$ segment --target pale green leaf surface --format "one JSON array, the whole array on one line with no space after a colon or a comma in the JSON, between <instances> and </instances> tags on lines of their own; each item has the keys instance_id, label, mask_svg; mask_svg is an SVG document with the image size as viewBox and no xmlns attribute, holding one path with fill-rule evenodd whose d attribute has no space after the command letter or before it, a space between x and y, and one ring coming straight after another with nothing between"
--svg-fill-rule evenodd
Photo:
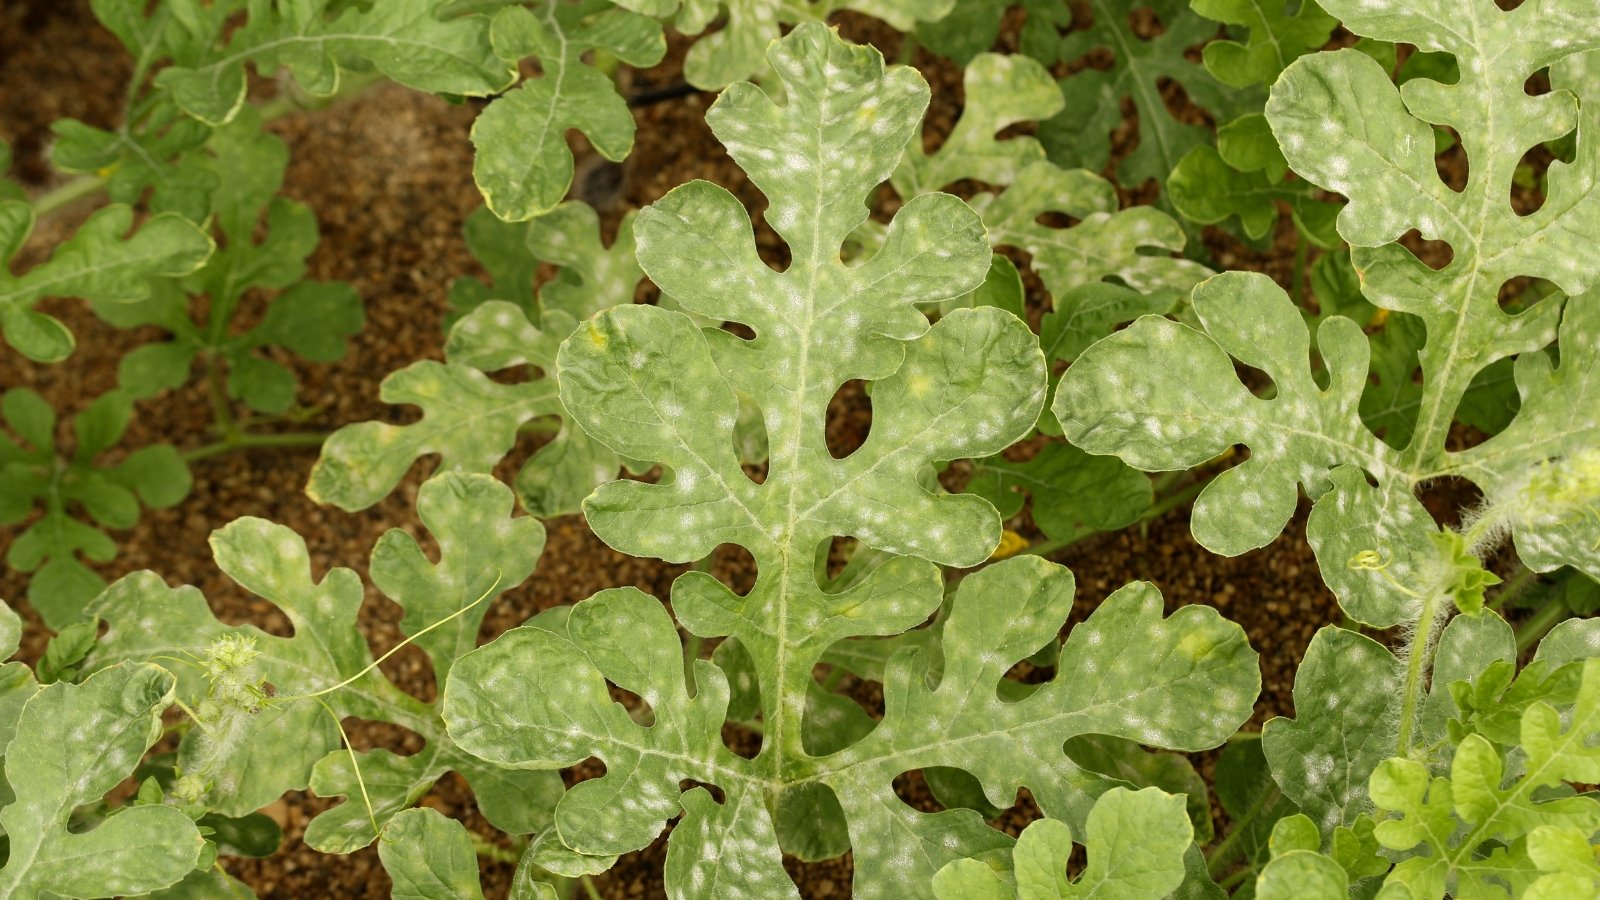
<instances>
[{"instance_id":1,"label":"pale green leaf surface","mask_svg":"<svg viewBox=\"0 0 1600 900\"><path fill-rule=\"evenodd\" d=\"M1046 119L1060 111L1063 104L1060 92L1046 67L1027 57L984 54L973 60L963 71L964 106L961 117L937 150L930 154L924 152L919 141L911 141L904 158L891 177L891 184L903 199L942 189L964 178L976 178L993 185L1009 185L1028 164L1045 160L1045 151L1035 138L1024 136L998 140L997 133L1014 124Z\"/></svg>"},{"instance_id":2,"label":"pale green leaf surface","mask_svg":"<svg viewBox=\"0 0 1600 900\"><path fill-rule=\"evenodd\" d=\"M465 826L431 809L420 808L404 811L390 821L379 844L379 856L384 868L393 882L393 897L399 900L439 900L446 897L467 900L483 897L478 876L478 860Z\"/></svg>"},{"instance_id":3,"label":"pale green leaf surface","mask_svg":"<svg viewBox=\"0 0 1600 900\"><path fill-rule=\"evenodd\" d=\"M1147 317L1087 350L1063 378L1053 405L1070 441L1092 453L1115 453L1137 468L1155 470L1190 468L1211 459L1237 442L1251 447L1249 461L1220 475L1197 499L1192 524L1197 540L1215 552L1234 555L1266 544L1279 534L1296 507L1298 482L1314 497L1327 487L1328 470L1350 461L1376 474L1387 485L1392 454L1362 423L1356 410L1366 379L1368 352L1364 335L1347 319L1332 319L1323 325L1318 342L1331 378L1325 391L1311 375L1309 335L1287 296L1263 275L1229 273L1208 280L1195 290L1193 302L1205 333L1162 318ZM1271 376L1277 394L1268 400L1252 394L1235 376L1229 354Z\"/></svg>"},{"instance_id":4,"label":"pale green leaf surface","mask_svg":"<svg viewBox=\"0 0 1600 900\"><path fill-rule=\"evenodd\" d=\"M38 300L48 297L73 297L102 302L130 302L148 297L150 276L180 276L198 268L212 252L213 244L205 234L177 214L154 216L133 232L133 210L116 204L97 211L45 261L19 276L0 265L0 328L7 342L28 358L41 362L58 362L72 353L74 339L59 321L31 309ZM0 263L14 256L33 228L33 211L26 202L0 200Z\"/></svg>"},{"instance_id":5,"label":"pale green leaf surface","mask_svg":"<svg viewBox=\"0 0 1600 900\"><path fill-rule=\"evenodd\" d=\"M956 5L956 0L680 0L618 0L618 5L659 19L676 14L673 24L680 33L700 36L714 21L723 21L721 29L698 38L684 59L685 80L701 90L715 90L756 75L766 68L769 45L780 38L783 26L822 21L833 11L848 10L882 19L899 32L909 32L917 23L942 20Z\"/></svg>"},{"instance_id":6,"label":"pale green leaf surface","mask_svg":"<svg viewBox=\"0 0 1600 900\"><path fill-rule=\"evenodd\" d=\"M681 626L701 637L735 637L750 659L764 732L761 754L747 761L720 740L731 691L715 663L694 662L689 696L681 638L659 602L631 589L603 592L562 617L546 614L457 662L444 693L449 732L464 749L500 765L549 770L599 756L607 772L567 792L555 815L563 844L597 856L644 847L681 811L668 848L667 889L674 897L792 897L768 803L821 786L841 803L855 857L855 896L927 895L935 871L961 855L997 855L1009 842L969 809L922 816L891 795L892 779L911 768L958 767L978 777L992 801L1009 804L1025 782L1047 810L1081 824L1091 801L1113 782L1078 768L1060 749L1075 734L1106 733L1167 747L1213 745L1238 725L1259 685L1253 657L1239 630L1196 608L1164 620L1154 590L1133 587L1104 604L1053 683L1010 705L999 698L1004 672L1054 638L1071 605L1071 576L1038 558L1004 562L965 578L944 640L942 680L930 687L927 656L915 651L893 657L885 673L886 717L864 738L824 757L807 749L805 720L815 663L844 638L897 635L922 623L943 600L936 562L968 566L986 559L1000 536L996 511L978 497L933 493L919 475L932 461L992 454L1031 428L1045 393L1043 357L1021 320L993 307L951 312L931 328L915 304L961 295L984 280L990 255L978 219L951 197L924 194L902 208L877 254L851 268L838 252L866 213L864 198L895 168L927 100L927 89L911 70L885 70L875 50L847 46L819 25L801 26L772 47L772 60L788 99L783 107L749 84L726 90L707 118L769 201L766 219L789 244L791 264L779 274L757 258L747 212L728 192L701 182L678 188L635 220L643 270L690 313L751 326L751 342L658 307L624 306L599 313L563 344L558 360L563 404L587 431L621 455L664 465L659 483L610 482L585 501L587 520L601 539L626 552L678 561L697 560L721 543L740 543L756 557L758 579L742 597L701 572L680 577L670 599ZM824 412L838 385L855 377L873 382L874 427L863 447L835 460L824 443ZM887 560L835 594L820 590L814 564L817 547L844 534ZM759 399L772 454L764 484L749 480L733 451L739 392ZM641 727L607 695L607 681L643 698L655 724ZM679 787L684 777L719 788L726 800Z\"/></svg>"},{"instance_id":7,"label":"pale green leaf surface","mask_svg":"<svg viewBox=\"0 0 1600 900\"><path fill-rule=\"evenodd\" d=\"M172 702L174 676L153 665L123 665L97 673L80 685L58 683L42 689L25 706L5 756L6 777L18 798L0 811L0 825L9 839L9 857L0 871L0 898L37 898L49 896L106 897L150 892L178 882L193 869L205 842L189 817L175 808L160 805L130 808L85 832L69 832L68 821L75 807L97 801L128 775L161 733L160 716Z\"/></svg>"},{"instance_id":8,"label":"pale green leaf surface","mask_svg":"<svg viewBox=\"0 0 1600 900\"><path fill-rule=\"evenodd\" d=\"M505 221L526 221L553 210L566 194L573 177L573 158L565 137L568 130L579 130L598 154L614 162L623 159L633 147L634 117L606 74L583 61L581 55L597 50L608 52L629 64L653 66L666 51L660 26L649 18L594 0L574 4L545 0L532 9L514 5L495 14L490 36L497 54L510 61L531 55L539 57L542 73L496 99L476 120L470 136L476 152L472 174L490 210Z\"/></svg>"},{"instance_id":9,"label":"pale green leaf surface","mask_svg":"<svg viewBox=\"0 0 1600 900\"><path fill-rule=\"evenodd\" d=\"M621 462L614 452L592 439L564 413L557 395L555 356L558 341L577 326L566 311L547 308L535 328L524 311L508 301L490 299L456 322L446 342L447 363L421 361L386 377L379 390L384 401L413 403L425 410L421 421L407 425L367 422L342 427L326 441L307 488L313 498L350 510L368 507L389 493L420 456L439 454L439 471L489 472L515 447L521 427L540 417L561 416L561 426L552 439L533 454L514 479L523 507L536 516L546 517L572 513L596 486L615 477ZM503 383L484 374L523 364L537 367L540 373L525 382Z\"/></svg>"},{"instance_id":10,"label":"pale green leaf surface","mask_svg":"<svg viewBox=\"0 0 1600 900\"><path fill-rule=\"evenodd\" d=\"M226 626L216 620L198 590L168 588L150 573L138 573L113 584L93 607L109 626L90 659L92 669L127 660L198 655L226 634L253 639L260 656L252 673L276 686L276 698L245 718L223 717L209 729L191 728L179 750L183 770L207 778L209 808L239 816L269 803L286 791L312 785L322 795L353 798L311 820L306 839L323 852L350 852L375 838L346 750L339 750L336 725L322 706L302 696L352 678L371 662L371 652L355 624L363 592L355 572L336 567L320 582L313 582L305 542L288 528L245 517L213 533L212 544L219 568L240 586L282 608L295 630L293 637L274 637L248 625ZM395 529L375 546L370 568L375 585L407 610L401 629L414 635L488 594L485 601L418 638L442 679L457 655L471 648L491 599L526 579L543 547L543 528L533 519L513 518L510 489L483 475L446 474L424 483L418 498L419 514L440 548L439 563L430 562L412 537ZM420 796L446 771L457 770L486 795L479 808L501 829L519 832L543 828L560 783L545 773L498 773L452 746L433 706L417 701L372 670L323 700L336 714L392 723L423 737L424 750L402 758L379 749L362 755L362 773L368 778L379 823ZM177 695L194 709L207 697L207 685L198 668L180 667Z\"/></svg>"},{"instance_id":11,"label":"pale green leaf surface","mask_svg":"<svg viewBox=\"0 0 1600 900\"><path fill-rule=\"evenodd\" d=\"M371 65L388 78L421 91L469 96L488 96L504 89L515 80L516 66L498 56L491 45L488 18L471 14L441 20L435 0L388 0L365 7L309 0L286 8L262 7L253 10L247 25L231 35L226 47L202 60L161 70L155 80L191 115L211 125L227 124L239 111L245 101L247 61L264 73L279 65L287 66L304 89L324 97L338 91L346 68L353 61ZM341 11L330 18L330 7Z\"/></svg>"},{"instance_id":12,"label":"pale green leaf surface","mask_svg":"<svg viewBox=\"0 0 1600 900\"><path fill-rule=\"evenodd\" d=\"M1118 211L1115 190L1110 183L1088 171L1064 169L1042 161L1024 168L1003 194L980 194L971 201L984 220L994 246L1013 246L1031 254L1033 267L1056 302L1074 288L1115 278L1142 294L1167 290L1185 293L1213 273L1201 264L1174 256L1187 241L1180 225L1167 214L1145 205ZM1038 224L1040 214L1060 212L1080 221L1068 229Z\"/></svg>"}]
</instances>

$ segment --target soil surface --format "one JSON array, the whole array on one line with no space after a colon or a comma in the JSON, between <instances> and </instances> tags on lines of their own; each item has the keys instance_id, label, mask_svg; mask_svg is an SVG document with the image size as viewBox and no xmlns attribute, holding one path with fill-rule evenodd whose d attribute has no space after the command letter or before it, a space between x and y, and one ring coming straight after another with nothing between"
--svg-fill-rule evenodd
<instances>
[{"instance_id":1,"label":"soil surface","mask_svg":"<svg viewBox=\"0 0 1600 900\"><path fill-rule=\"evenodd\" d=\"M291 160L284 193L316 211L323 241L310 260L309 278L348 280L365 299L368 321L342 362L318 367L285 358L300 379L300 401L315 412L299 427L323 429L370 419L410 421L417 411L379 403L378 382L416 359L442 359L441 322L449 283L458 276L483 274L460 236L463 219L482 202L470 176L473 154L467 137L478 105L457 105L387 84L331 108L292 115L269 126L289 144ZM306 538L317 574L341 565L363 573L372 544L390 527L422 534L412 502L433 461L420 462L390 497L360 514L317 505L302 493L316 450L273 448L215 456L194 464L194 492L174 509L147 511L130 532L116 534L121 553L100 571L108 580L141 568L201 588L221 618L287 634L288 624L270 603L247 594L216 571L205 540L212 530L244 514L292 525ZM1250 729L1274 715L1291 715L1294 665L1317 628L1339 617L1303 537L1304 507L1282 536L1266 548L1232 559L1217 557L1194 544L1183 507L1138 528L1077 543L1054 556L1078 576L1077 621L1120 585L1143 578L1161 587L1170 608L1207 603L1244 627L1261 657L1263 688ZM47 164L50 122L68 115L105 128L115 125L130 67L120 44L95 23L84 0L45 0L0 8L0 136L12 142L17 159L11 175L40 193L60 181ZM756 211L766 204L710 134L702 118L713 96L693 92L636 108L639 142L620 168L600 162L581 146L577 195L597 206L609 231L626 211L650 203L677 184L700 177L729 187ZM577 516L548 520L549 541L535 576L494 605L483 627L484 641L549 606L574 603L603 588L631 584L663 598L682 567L626 557L600 543ZM372 847L343 858L312 853L300 840L308 819L334 802L299 791L267 810L285 826L286 840L279 853L260 861L225 860L227 869L267 898L386 898L390 886ZM48 307L78 334L80 348L69 363L37 367L0 352L0 387L28 386L42 392L66 418L115 383L116 359L156 333L119 331L100 322L80 304L62 301ZM140 405L123 446L170 442L186 449L208 444L209 402L199 382ZM605 898L662 897L663 838L595 880ZM961 111L960 70L920 49L913 58L934 88L926 135L930 146L942 139ZM1250 249L1211 229L1205 244L1226 267L1264 270L1287 286L1291 266L1287 232L1268 250ZM87 200L45 218L14 265L18 272L37 262L102 200ZM789 863L805 897L847 897L851 870L848 856L820 864ZM422 801L494 840L463 782L450 775ZM397 645L399 608L370 588L361 621L376 654ZM423 653L407 647L382 667L398 685L430 701L437 691ZM686 41L674 37L667 63L647 73L624 72L622 88L636 94L676 85ZM354 746L415 751L415 737L358 721L346 722ZM898 35L870 19L842 19L846 37L877 43L891 60L899 52ZM843 397L830 425L845 440L866 430L865 404ZM718 555L715 573L736 583L750 579L748 555L724 552ZM32 662L42 652L46 634L25 603L17 603L29 623L23 656ZM513 867L485 861L483 881L490 896L505 896ZM0 569L0 595L17 601L25 594L23 576ZM1033 806L1025 798L998 823L1014 834L1029 819ZM917 777L904 790L907 801L924 808L931 801ZM1047 301L1030 275L1030 309L1036 322ZM508 477L536 445L529 439L500 471ZM1119 158L1138 138L1131 124L1117 135ZM1008 526L1033 539L1038 534L1024 515ZM763 229L763 251L782 252L776 238ZM259 97L273 96L275 85L262 81L251 88ZM1215 755L1197 754L1194 761L1208 774ZM856 695L870 704L873 686L862 685Z\"/></svg>"}]
</instances>

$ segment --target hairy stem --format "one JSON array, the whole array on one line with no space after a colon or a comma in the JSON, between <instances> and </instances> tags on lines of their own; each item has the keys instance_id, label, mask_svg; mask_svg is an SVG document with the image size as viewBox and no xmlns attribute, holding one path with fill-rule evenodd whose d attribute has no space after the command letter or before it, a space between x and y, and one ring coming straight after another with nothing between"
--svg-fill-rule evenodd
<instances>
[{"instance_id":1,"label":"hairy stem","mask_svg":"<svg viewBox=\"0 0 1600 900\"><path fill-rule=\"evenodd\" d=\"M1436 637L1441 623L1441 612L1450 599L1436 590L1431 590L1421 598L1422 608L1405 654L1405 673L1402 688L1397 740L1397 756L1409 759L1414 728Z\"/></svg>"}]
</instances>

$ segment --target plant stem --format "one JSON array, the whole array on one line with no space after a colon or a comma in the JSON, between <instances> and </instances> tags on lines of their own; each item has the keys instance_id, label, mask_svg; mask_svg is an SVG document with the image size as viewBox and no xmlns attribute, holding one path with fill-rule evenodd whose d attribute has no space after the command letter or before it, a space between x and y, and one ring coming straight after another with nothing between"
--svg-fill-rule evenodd
<instances>
[{"instance_id":1,"label":"plant stem","mask_svg":"<svg viewBox=\"0 0 1600 900\"><path fill-rule=\"evenodd\" d=\"M579 881L583 886L588 897L592 900L604 900L591 876L585 874L579 876Z\"/></svg>"},{"instance_id":2,"label":"plant stem","mask_svg":"<svg viewBox=\"0 0 1600 900\"><path fill-rule=\"evenodd\" d=\"M284 447L317 446L324 442L329 434L320 432L253 434L235 432L232 436L223 440L181 453L181 457L184 462L192 462L237 450L259 447Z\"/></svg>"},{"instance_id":3,"label":"plant stem","mask_svg":"<svg viewBox=\"0 0 1600 900\"><path fill-rule=\"evenodd\" d=\"M522 848L507 848L491 842L475 832L468 831L468 834L477 856L490 860L515 865L519 862L522 855Z\"/></svg>"},{"instance_id":4,"label":"plant stem","mask_svg":"<svg viewBox=\"0 0 1600 900\"><path fill-rule=\"evenodd\" d=\"M1491 610L1500 611L1505 605L1519 597L1529 587L1537 581L1537 574L1524 565L1519 565L1518 571L1508 580L1487 604L1487 608Z\"/></svg>"},{"instance_id":5,"label":"plant stem","mask_svg":"<svg viewBox=\"0 0 1600 900\"><path fill-rule=\"evenodd\" d=\"M214 353L208 358L206 375L211 402L214 426L225 442L234 440L237 431L233 416L220 361Z\"/></svg>"},{"instance_id":6,"label":"plant stem","mask_svg":"<svg viewBox=\"0 0 1600 900\"><path fill-rule=\"evenodd\" d=\"M107 178L97 175L80 175L39 196L33 204L35 215L41 218L81 198L91 195L104 187Z\"/></svg>"},{"instance_id":7,"label":"plant stem","mask_svg":"<svg viewBox=\"0 0 1600 900\"><path fill-rule=\"evenodd\" d=\"M1558 598L1550 597L1543 605L1539 606L1532 616L1515 628L1516 647L1519 654L1540 640L1552 629L1570 616L1570 612Z\"/></svg>"},{"instance_id":8,"label":"plant stem","mask_svg":"<svg viewBox=\"0 0 1600 900\"><path fill-rule=\"evenodd\" d=\"M1296 230L1296 239L1293 263L1293 280L1291 288L1291 294L1294 304L1298 307L1304 306L1305 291L1304 287L1306 270L1308 259L1308 241Z\"/></svg>"},{"instance_id":9,"label":"plant stem","mask_svg":"<svg viewBox=\"0 0 1600 900\"><path fill-rule=\"evenodd\" d=\"M1234 873L1227 878L1217 882L1218 887L1225 891L1230 889L1257 872L1256 866L1252 864Z\"/></svg>"},{"instance_id":10,"label":"plant stem","mask_svg":"<svg viewBox=\"0 0 1600 900\"><path fill-rule=\"evenodd\" d=\"M1423 689L1423 683L1438 626L1440 604L1449 600L1435 589L1423 596L1421 614L1418 618L1407 655L1405 677L1403 681L1396 756L1409 759L1414 726Z\"/></svg>"},{"instance_id":11,"label":"plant stem","mask_svg":"<svg viewBox=\"0 0 1600 900\"><path fill-rule=\"evenodd\" d=\"M1246 827L1271 803L1282 795L1274 782L1268 789L1264 790L1233 825L1228 834L1206 856L1208 873L1214 878L1244 850L1239 843Z\"/></svg>"}]
</instances>

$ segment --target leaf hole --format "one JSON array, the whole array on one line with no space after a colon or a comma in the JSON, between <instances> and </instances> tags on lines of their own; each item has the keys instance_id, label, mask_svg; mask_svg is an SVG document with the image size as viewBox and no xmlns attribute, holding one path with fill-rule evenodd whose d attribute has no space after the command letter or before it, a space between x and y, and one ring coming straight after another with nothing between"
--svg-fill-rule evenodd
<instances>
[{"instance_id":1,"label":"leaf hole","mask_svg":"<svg viewBox=\"0 0 1600 900\"><path fill-rule=\"evenodd\" d=\"M834 536L827 542L825 556L820 561L827 582L832 582L840 578L856 550L860 545L856 539L844 536Z\"/></svg>"},{"instance_id":2,"label":"leaf hole","mask_svg":"<svg viewBox=\"0 0 1600 900\"><path fill-rule=\"evenodd\" d=\"M847 458L864 444L870 431L872 414L871 400L865 382L859 379L851 379L840 386L829 403L825 431L826 444L832 458L838 460Z\"/></svg>"},{"instance_id":3,"label":"leaf hole","mask_svg":"<svg viewBox=\"0 0 1600 900\"><path fill-rule=\"evenodd\" d=\"M1567 138L1563 137L1556 142L1537 145L1526 151L1513 171L1510 198L1512 208L1520 216L1529 216L1541 209L1546 201L1548 189L1548 178L1551 166L1557 159L1555 151Z\"/></svg>"},{"instance_id":4,"label":"leaf hole","mask_svg":"<svg viewBox=\"0 0 1600 900\"><path fill-rule=\"evenodd\" d=\"M724 745L730 752L745 759L753 759L758 756L763 745L764 738L763 734L738 722L729 721L722 724L721 735Z\"/></svg>"},{"instance_id":5,"label":"leaf hole","mask_svg":"<svg viewBox=\"0 0 1600 900\"><path fill-rule=\"evenodd\" d=\"M1459 134L1453 127L1435 125L1436 148L1435 159L1436 170L1441 181L1455 193L1463 193L1469 180L1469 162Z\"/></svg>"},{"instance_id":6,"label":"leaf hole","mask_svg":"<svg viewBox=\"0 0 1600 900\"><path fill-rule=\"evenodd\" d=\"M1168 112L1175 120L1187 124L1215 128L1214 118L1204 108L1193 102L1184 86L1177 79L1169 77L1157 78L1157 85L1163 104Z\"/></svg>"},{"instance_id":7,"label":"leaf hole","mask_svg":"<svg viewBox=\"0 0 1600 900\"><path fill-rule=\"evenodd\" d=\"M1503 11L1511 11L1520 7L1526 0L1495 0L1496 5Z\"/></svg>"},{"instance_id":8,"label":"leaf hole","mask_svg":"<svg viewBox=\"0 0 1600 900\"><path fill-rule=\"evenodd\" d=\"M892 784L897 797L906 805L917 811L925 813L945 812L949 808L937 797L927 781L922 770L914 769L902 773L894 778Z\"/></svg>"},{"instance_id":9,"label":"leaf hole","mask_svg":"<svg viewBox=\"0 0 1600 900\"><path fill-rule=\"evenodd\" d=\"M1448 242L1428 239L1422 236L1421 232L1414 228L1401 236L1398 242L1415 256L1423 264L1436 271L1440 271L1449 267L1454 262L1454 249Z\"/></svg>"},{"instance_id":10,"label":"leaf hole","mask_svg":"<svg viewBox=\"0 0 1600 900\"><path fill-rule=\"evenodd\" d=\"M1524 92L1529 96L1536 97L1551 93L1552 87L1549 76L1549 69L1546 67L1530 75L1524 83Z\"/></svg>"},{"instance_id":11,"label":"leaf hole","mask_svg":"<svg viewBox=\"0 0 1600 900\"><path fill-rule=\"evenodd\" d=\"M1516 315L1526 311L1545 299L1561 292L1558 286L1552 282L1541 278L1525 276L1520 276L1506 280L1498 291L1498 303L1502 310L1511 315Z\"/></svg>"},{"instance_id":12,"label":"leaf hole","mask_svg":"<svg viewBox=\"0 0 1600 900\"><path fill-rule=\"evenodd\" d=\"M688 778L684 778L679 781L680 792L685 793L696 788L704 788L718 804L724 804L728 801L725 792L717 785Z\"/></svg>"},{"instance_id":13,"label":"leaf hole","mask_svg":"<svg viewBox=\"0 0 1600 900\"><path fill-rule=\"evenodd\" d=\"M1077 226L1081 220L1063 212L1046 210L1037 215L1034 220L1036 224L1047 228L1058 229L1068 229Z\"/></svg>"},{"instance_id":14,"label":"leaf hole","mask_svg":"<svg viewBox=\"0 0 1600 900\"><path fill-rule=\"evenodd\" d=\"M528 363L524 363L497 370L483 372L490 380L500 384L509 385L524 384L547 377L544 368Z\"/></svg>"},{"instance_id":15,"label":"leaf hole","mask_svg":"<svg viewBox=\"0 0 1600 900\"><path fill-rule=\"evenodd\" d=\"M1155 39L1166 33L1166 25L1161 20L1153 6L1145 5L1130 10L1127 15L1128 28L1141 40L1147 41Z\"/></svg>"},{"instance_id":16,"label":"leaf hole","mask_svg":"<svg viewBox=\"0 0 1600 900\"><path fill-rule=\"evenodd\" d=\"M654 711L642 697L633 692L621 687L608 679L606 682L609 693L613 701L624 707L635 722L641 725L650 726L655 722Z\"/></svg>"}]
</instances>

